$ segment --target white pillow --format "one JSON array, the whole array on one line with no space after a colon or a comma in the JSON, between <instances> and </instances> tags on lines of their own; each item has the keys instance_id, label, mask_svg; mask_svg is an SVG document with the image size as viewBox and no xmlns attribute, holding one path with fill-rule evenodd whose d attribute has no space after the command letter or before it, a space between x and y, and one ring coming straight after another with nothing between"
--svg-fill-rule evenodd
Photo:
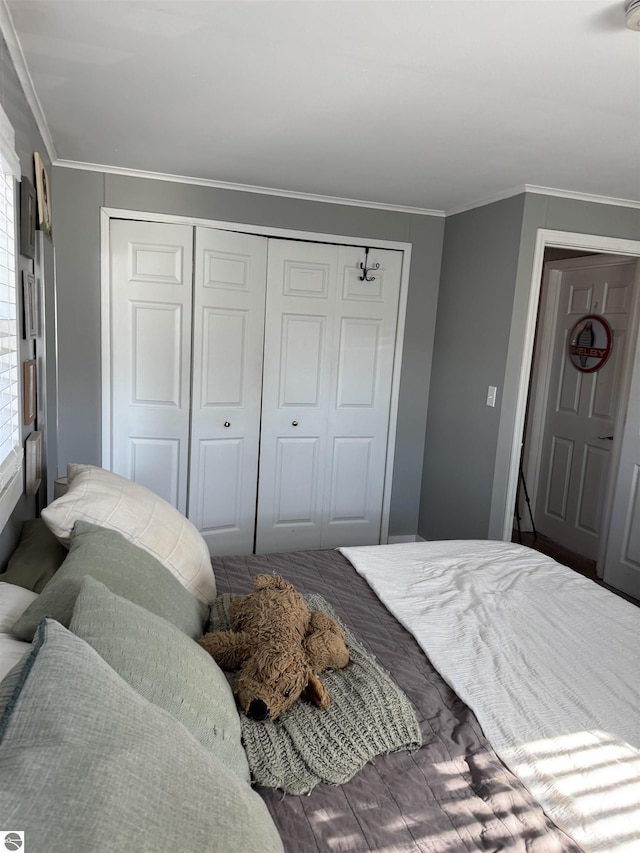
<instances>
[{"instance_id":1,"label":"white pillow","mask_svg":"<svg viewBox=\"0 0 640 853\"><path fill-rule=\"evenodd\" d=\"M0 581L0 634L9 633L13 625L26 609L38 596L38 594L22 587L12 584Z\"/></svg>"},{"instance_id":2,"label":"white pillow","mask_svg":"<svg viewBox=\"0 0 640 853\"><path fill-rule=\"evenodd\" d=\"M0 680L21 660L24 655L31 647L31 643L20 641L9 633L11 628L31 602L38 597L36 593L19 586L0 581Z\"/></svg>"},{"instance_id":3,"label":"white pillow","mask_svg":"<svg viewBox=\"0 0 640 853\"><path fill-rule=\"evenodd\" d=\"M148 489L112 472L91 465L70 463L67 468L69 487L65 493L41 511L41 517L59 540L68 546L74 524L79 519L120 532L126 539L150 553L171 571L182 584L200 600L210 604L216 597L215 579L207 545L195 526L171 505Z\"/></svg>"}]
</instances>

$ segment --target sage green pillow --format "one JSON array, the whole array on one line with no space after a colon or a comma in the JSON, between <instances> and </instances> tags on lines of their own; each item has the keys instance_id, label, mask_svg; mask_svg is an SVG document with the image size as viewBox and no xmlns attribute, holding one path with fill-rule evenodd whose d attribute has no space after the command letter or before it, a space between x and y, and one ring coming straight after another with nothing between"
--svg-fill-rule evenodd
<instances>
[{"instance_id":1,"label":"sage green pillow","mask_svg":"<svg viewBox=\"0 0 640 853\"><path fill-rule=\"evenodd\" d=\"M259 795L202 745L168 713L143 698L109 667L89 645L53 620L43 619L19 682L0 722L0 813L6 827L26 830L27 848L52 853L103 853L108 850L155 851L207 851L211 853L283 853L282 843L266 807Z\"/></svg>"},{"instance_id":2,"label":"sage green pillow","mask_svg":"<svg viewBox=\"0 0 640 853\"><path fill-rule=\"evenodd\" d=\"M209 608L186 590L170 571L148 552L131 543L118 532L83 521L76 521L72 535L68 556L36 600L31 603L12 627L12 633L21 640L31 641L41 617L50 616L65 626L69 624L83 578L88 575L99 580L112 591L166 619L192 638L201 636Z\"/></svg>"},{"instance_id":3,"label":"sage green pillow","mask_svg":"<svg viewBox=\"0 0 640 853\"><path fill-rule=\"evenodd\" d=\"M241 727L234 697L225 675L209 654L192 639L170 623L139 606L109 591L103 584L91 577L84 577L70 624L70 630L90 644L107 663L129 684L146 699L167 711L180 722L230 769L246 781L251 781L248 762L241 740Z\"/></svg>"},{"instance_id":4,"label":"sage green pillow","mask_svg":"<svg viewBox=\"0 0 640 853\"><path fill-rule=\"evenodd\" d=\"M41 518L24 521L18 546L9 558L6 572L0 575L0 581L16 585L40 593L66 558L68 553L67 549L63 547Z\"/></svg>"}]
</instances>

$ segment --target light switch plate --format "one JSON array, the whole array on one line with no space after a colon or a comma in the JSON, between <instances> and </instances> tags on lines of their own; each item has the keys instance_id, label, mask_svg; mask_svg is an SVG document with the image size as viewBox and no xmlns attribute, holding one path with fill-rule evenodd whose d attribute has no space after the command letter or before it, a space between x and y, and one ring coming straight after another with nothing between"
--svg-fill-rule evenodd
<instances>
[{"instance_id":1,"label":"light switch plate","mask_svg":"<svg viewBox=\"0 0 640 853\"><path fill-rule=\"evenodd\" d=\"M495 407L496 402L497 388L496 386L488 386L488 389L486 401L486 405L491 407Z\"/></svg>"}]
</instances>

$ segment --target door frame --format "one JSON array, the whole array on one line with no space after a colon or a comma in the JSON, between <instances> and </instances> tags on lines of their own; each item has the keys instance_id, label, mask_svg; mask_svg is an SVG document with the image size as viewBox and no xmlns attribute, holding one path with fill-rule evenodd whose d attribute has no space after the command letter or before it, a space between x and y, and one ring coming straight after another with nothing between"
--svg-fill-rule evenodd
<instances>
[{"instance_id":1,"label":"door frame","mask_svg":"<svg viewBox=\"0 0 640 853\"><path fill-rule=\"evenodd\" d=\"M530 380L533 367L533 353L544 266L544 251L548 247L624 256L640 259L640 240L635 240L545 229L537 229L529 291L529 300L523 345L511 447L510 461L502 528L502 541L512 541L513 516L518 486L521 454L524 437L525 419ZM622 375L628 379L630 375L632 346L628 350ZM632 334L639 335L637 310L631 320ZM619 457L612 457L612 471L611 482L615 482ZM612 487L605 503L605 519L610 515ZM600 563L606 547L605 536L600 544Z\"/></svg>"},{"instance_id":2,"label":"door frame","mask_svg":"<svg viewBox=\"0 0 640 853\"><path fill-rule=\"evenodd\" d=\"M536 508L540 481L540 462L544 437L544 429L549 403L549 389L553 364L553 343L557 326L561 281L564 272L593 264L597 257L602 259L602 266L628 265L634 256L598 253L585 256L544 262L541 283L540 311L535 338L537 354L533 357L530 392L528 397L527 438L523 443L522 462L532 508ZM605 522L611 512L614 488L619 466L621 440L620 427L624 420L627 408L626 402L632 372L634 343L638 333L639 289L635 272L629 315L626 349L621 365L620 384L613 414L613 430L615 438L611 448L609 472L605 487L606 491L603 509L602 533L598 537L597 573L600 578L603 572L608 526ZM530 529L530 523L523 517L521 525L524 530Z\"/></svg>"},{"instance_id":3,"label":"door frame","mask_svg":"<svg viewBox=\"0 0 640 853\"><path fill-rule=\"evenodd\" d=\"M119 219L198 226L275 238L394 250L403 252L391 391L380 536L380 543L386 543L388 538L393 472L397 426L399 396L412 244L407 242L382 240L365 236L357 237L249 224L184 216L106 207L100 207L101 348L102 466L108 468L111 464L111 402L110 395L111 377L110 354L111 313L110 298L110 223L112 219Z\"/></svg>"}]
</instances>

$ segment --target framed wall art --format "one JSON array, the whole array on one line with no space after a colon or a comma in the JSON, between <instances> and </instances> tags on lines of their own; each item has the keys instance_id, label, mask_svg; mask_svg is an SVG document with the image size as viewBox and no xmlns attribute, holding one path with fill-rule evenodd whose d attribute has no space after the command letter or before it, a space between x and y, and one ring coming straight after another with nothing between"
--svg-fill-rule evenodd
<instances>
[{"instance_id":1,"label":"framed wall art","mask_svg":"<svg viewBox=\"0 0 640 853\"><path fill-rule=\"evenodd\" d=\"M23 271L23 302L24 324L24 338L28 340L37 338L39 331L39 312L38 295L36 285L36 279L34 274L27 271Z\"/></svg>"},{"instance_id":2,"label":"framed wall art","mask_svg":"<svg viewBox=\"0 0 640 853\"><path fill-rule=\"evenodd\" d=\"M52 216L49 177L39 152L34 152L34 161L36 180L36 187L39 229L43 231L50 239L52 235Z\"/></svg>"},{"instance_id":3,"label":"framed wall art","mask_svg":"<svg viewBox=\"0 0 640 853\"><path fill-rule=\"evenodd\" d=\"M575 324L570 332L567 351L569 359L575 368L581 372L590 373L600 370L608 360L612 349L613 337L610 325L604 317L594 314L589 314L580 318Z\"/></svg>"},{"instance_id":4,"label":"framed wall art","mask_svg":"<svg viewBox=\"0 0 640 853\"><path fill-rule=\"evenodd\" d=\"M23 423L25 426L33 423L36 415L36 359L31 359L23 362L23 392L24 396L23 403Z\"/></svg>"},{"instance_id":5,"label":"framed wall art","mask_svg":"<svg viewBox=\"0 0 640 853\"><path fill-rule=\"evenodd\" d=\"M42 433L38 431L34 431L26 438L25 468L26 482L26 495L36 495L42 480Z\"/></svg>"},{"instance_id":6,"label":"framed wall art","mask_svg":"<svg viewBox=\"0 0 640 853\"><path fill-rule=\"evenodd\" d=\"M36 194L32 184L28 179L23 177L20 183L20 253L26 257L33 259L35 256L35 239L37 208Z\"/></svg>"}]
</instances>

